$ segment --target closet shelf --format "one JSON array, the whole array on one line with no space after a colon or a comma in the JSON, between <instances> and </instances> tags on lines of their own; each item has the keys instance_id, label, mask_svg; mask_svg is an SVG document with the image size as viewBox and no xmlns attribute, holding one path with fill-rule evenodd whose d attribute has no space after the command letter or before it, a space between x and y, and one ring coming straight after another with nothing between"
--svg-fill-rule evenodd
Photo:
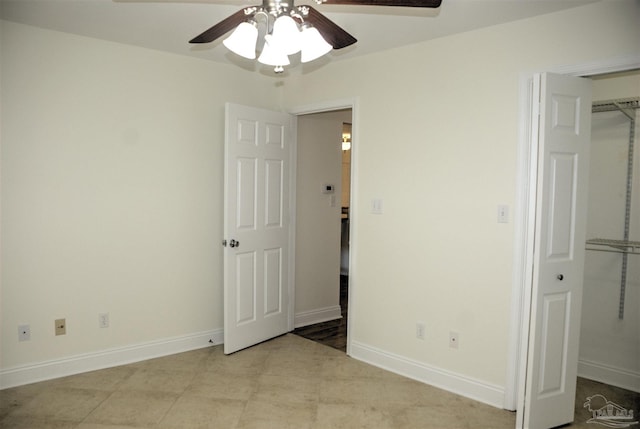
<instances>
[{"instance_id":1,"label":"closet shelf","mask_svg":"<svg viewBox=\"0 0 640 429\"><path fill-rule=\"evenodd\" d=\"M593 102L592 107L592 112L618 111L625 109L635 109L640 108L640 97L634 97L632 98L625 98L610 100L599 101Z\"/></svg>"},{"instance_id":2,"label":"closet shelf","mask_svg":"<svg viewBox=\"0 0 640 429\"><path fill-rule=\"evenodd\" d=\"M617 240L611 239L594 238L586 241L586 250L611 252L640 255L640 241Z\"/></svg>"}]
</instances>

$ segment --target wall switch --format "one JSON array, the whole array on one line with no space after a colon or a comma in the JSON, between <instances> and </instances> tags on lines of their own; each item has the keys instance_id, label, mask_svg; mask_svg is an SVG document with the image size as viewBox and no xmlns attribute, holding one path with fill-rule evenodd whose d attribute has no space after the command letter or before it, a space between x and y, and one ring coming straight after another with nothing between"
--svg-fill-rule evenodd
<instances>
[{"instance_id":1,"label":"wall switch","mask_svg":"<svg viewBox=\"0 0 640 429\"><path fill-rule=\"evenodd\" d=\"M459 333L454 331L450 331L449 336L449 347L454 349L458 349L459 345Z\"/></svg>"},{"instance_id":2,"label":"wall switch","mask_svg":"<svg viewBox=\"0 0 640 429\"><path fill-rule=\"evenodd\" d=\"M375 198L371 200L371 213L374 214L382 214L383 212L383 200L378 198Z\"/></svg>"},{"instance_id":3,"label":"wall switch","mask_svg":"<svg viewBox=\"0 0 640 429\"><path fill-rule=\"evenodd\" d=\"M417 322L416 325L416 338L422 340L426 339L425 338L425 327L424 323L420 322Z\"/></svg>"},{"instance_id":4,"label":"wall switch","mask_svg":"<svg viewBox=\"0 0 640 429\"><path fill-rule=\"evenodd\" d=\"M509 207L508 205L500 204L502 205L498 205L497 212L497 222L500 223L508 223L509 221Z\"/></svg>"},{"instance_id":5,"label":"wall switch","mask_svg":"<svg viewBox=\"0 0 640 429\"><path fill-rule=\"evenodd\" d=\"M56 336L61 335L66 335L66 319L56 319L55 322L55 334Z\"/></svg>"},{"instance_id":6,"label":"wall switch","mask_svg":"<svg viewBox=\"0 0 640 429\"><path fill-rule=\"evenodd\" d=\"M29 341L30 339L30 325L19 325L18 328L18 340L21 341Z\"/></svg>"},{"instance_id":7,"label":"wall switch","mask_svg":"<svg viewBox=\"0 0 640 429\"><path fill-rule=\"evenodd\" d=\"M99 314L99 327L102 328L108 328L109 326L109 314L107 313L103 313Z\"/></svg>"}]
</instances>

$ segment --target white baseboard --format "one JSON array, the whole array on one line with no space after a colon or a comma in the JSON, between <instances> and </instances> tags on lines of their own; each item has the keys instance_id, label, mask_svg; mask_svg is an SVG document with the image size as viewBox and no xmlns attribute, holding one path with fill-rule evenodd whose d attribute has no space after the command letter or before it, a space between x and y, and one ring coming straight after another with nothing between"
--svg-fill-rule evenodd
<instances>
[{"instance_id":1,"label":"white baseboard","mask_svg":"<svg viewBox=\"0 0 640 429\"><path fill-rule=\"evenodd\" d=\"M462 375L428 365L354 341L351 341L350 355L354 358L407 377L442 389L498 408L503 408L504 402L504 387L493 385Z\"/></svg>"},{"instance_id":2,"label":"white baseboard","mask_svg":"<svg viewBox=\"0 0 640 429\"><path fill-rule=\"evenodd\" d=\"M640 393L640 373L631 371L625 369L619 368L593 361L580 359L578 363L578 376L636 392Z\"/></svg>"},{"instance_id":3,"label":"white baseboard","mask_svg":"<svg viewBox=\"0 0 640 429\"><path fill-rule=\"evenodd\" d=\"M0 390L8 388L32 383L126 364L193 350L223 343L223 328L179 337L170 338L134 345L111 349L17 367L4 369L0 369Z\"/></svg>"},{"instance_id":4,"label":"white baseboard","mask_svg":"<svg viewBox=\"0 0 640 429\"><path fill-rule=\"evenodd\" d=\"M336 306L321 308L295 314L294 323L294 327L297 328L314 324L342 318L341 308L338 304Z\"/></svg>"}]
</instances>

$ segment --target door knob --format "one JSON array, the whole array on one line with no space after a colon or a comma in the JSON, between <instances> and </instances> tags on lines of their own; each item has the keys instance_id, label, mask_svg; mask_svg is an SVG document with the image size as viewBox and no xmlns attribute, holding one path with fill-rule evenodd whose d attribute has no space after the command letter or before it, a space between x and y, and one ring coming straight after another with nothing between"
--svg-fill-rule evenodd
<instances>
[{"instance_id":1,"label":"door knob","mask_svg":"<svg viewBox=\"0 0 640 429\"><path fill-rule=\"evenodd\" d=\"M565 278L564 277L563 274L559 274L558 276L557 274L557 279L561 281Z\"/></svg>"},{"instance_id":2,"label":"door knob","mask_svg":"<svg viewBox=\"0 0 640 429\"><path fill-rule=\"evenodd\" d=\"M232 239L231 241L230 239L229 246L233 248L238 247L240 243L234 239Z\"/></svg>"}]
</instances>

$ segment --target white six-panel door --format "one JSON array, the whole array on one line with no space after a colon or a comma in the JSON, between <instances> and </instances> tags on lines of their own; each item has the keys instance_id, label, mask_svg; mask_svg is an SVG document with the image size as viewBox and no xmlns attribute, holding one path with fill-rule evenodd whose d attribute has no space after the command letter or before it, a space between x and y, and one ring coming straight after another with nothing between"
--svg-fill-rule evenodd
<instances>
[{"instance_id":1,"label":"white six-panel door","mask_svg":"<svg viewBox=\"0 0 640 429\"><path fill-rule=\"evenodd\" d=\"M289 304L291 217L290 207L291 203L290 190L292 144L295 118L287 114L228 103L226 109L225 165L224 262L224 352L228 354L288 332Z\"/></svg>"},{"instance_id":2,"label":"white six-panel door","mask_svg":"<svg viewBox=\"0 0 640 429\"><path fill-rule=\"evenodd\" d=\"M538 135L538 169L536 223L531 313L525 394L524 427L531 429L551 428L573 421L576 384L585 245L588 174L590 147L591 83L588 79L542 73L534 86L540 93L540 111Z\"/></svg>"}]
</instances>

